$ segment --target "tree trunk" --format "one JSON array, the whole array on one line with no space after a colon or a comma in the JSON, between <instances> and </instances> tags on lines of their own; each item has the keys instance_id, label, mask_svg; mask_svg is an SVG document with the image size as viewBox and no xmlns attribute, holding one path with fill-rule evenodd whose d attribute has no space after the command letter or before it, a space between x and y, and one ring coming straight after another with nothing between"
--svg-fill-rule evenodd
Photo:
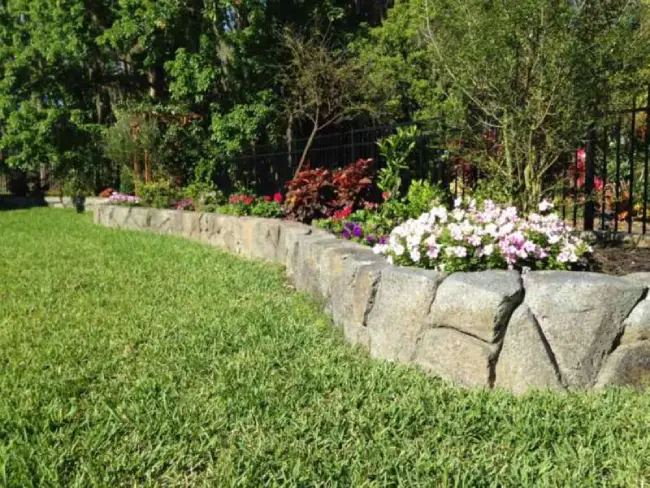
<instances>
[{"instance_id":1,"label":"tree trunk","mask_svg":"<svg viewBox=\"0 0 650 488\"><path fill-rule=\"evenodd\" d=\"M146 183L150 183L152 178L151 171L150 155L149 151L145 151L144 154L144 166L145 164L144 173L145 181Z\"/></svg>"},{"instance_id":2,"label":"tree trunk","mask_svg":"<svg viewBox=\"0 0 650 488\"><path fill-rule=\"evenodd\" d=\"M137 154L137 152L134 148L133 153L133 176L134 182L136 182L140 180L140 169L139 160Z\"/></svg>"},{"instance_id":3,"label":"tree trunk","mask_svg":"<svg viewBox=\"0 0 650 488\"><path fill-rule=\"evenodd\" d=\"M288 168L292 168L293 159L293 155L292 151L293 147L293 115L290 115L286 132L285 136L286 140L287 148L287 160Z\"/></svg>"},{"instance_id":4,"label":"tree trunk","mask_svg":"<svg viewBox=\"0 0 650 488\"><path fill-rule=\"evenodd\" d=\"M318 130L318 125L319 124L315 123L311 133L303 151L300 161L294 175L294 180L301 171L307 157L308 152L312 145Z\"/></svg>"}]
</instances>

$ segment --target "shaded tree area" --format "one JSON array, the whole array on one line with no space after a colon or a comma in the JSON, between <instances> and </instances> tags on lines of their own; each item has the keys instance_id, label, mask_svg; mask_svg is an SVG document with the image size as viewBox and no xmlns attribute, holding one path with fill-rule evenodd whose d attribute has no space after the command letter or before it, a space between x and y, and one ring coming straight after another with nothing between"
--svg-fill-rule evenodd
<instances>
[{"instance_id":1,"label":"shaded tree area","mask_svg":"<svg viewBox=\"0 0 650 488\"><path fill-rule=\"evenodd\" d=\"M594 2L475 0L0 0L0 164L53 176L59 182L73 176L94 189L119 182L171 178L186 182L198 179L237 183L245 169L236 165L237 156L268 144L289 147L294 139L376 124L418 121L432 129L443 125L461 128L465 138L481 138L492 128L507 138L500 151L463 156L478 159L483 169L511 182L505 192L537 192L561 151L573 144L596 113L625 100L625 94L646 82L649 61L647 3L643 0L598 0ZM286 162L293 170L305 164L305 153Z\"/></svg>"},{"instance_id":2,"label":"shaded tree area","mask_svg":"<svg viewBox=\"0 0 650 488\"><path fill-rule=\"evenodd\" d=\"M56 0L1 0L0 5L0 148L4 165L37 171L47 168L60 177L68 174L71 169L91 165L95 170L109 165L104 148L103 130L116 123L120 113L132 122L133 144L143 131L138 120L160 119L160 113L189 115L192 123L179 123L179 117L166 117L148 153L157 160L154 167L169 169L184 178L192 178L196 172L208 175L220 170L225 158L251 145L282 140L288 126L280 74L285 69L287 50L283 39L287 28L307 36L327 33L332 49L342 49L363 23L378 24L385 12L384 2L329 0L127 0L119 1ZM301 120L291 121L297 136L303 136ZM188 161L175 161L181 150ZM121 164L110 171L119 175Z\"/></svg>"}]
</instances>

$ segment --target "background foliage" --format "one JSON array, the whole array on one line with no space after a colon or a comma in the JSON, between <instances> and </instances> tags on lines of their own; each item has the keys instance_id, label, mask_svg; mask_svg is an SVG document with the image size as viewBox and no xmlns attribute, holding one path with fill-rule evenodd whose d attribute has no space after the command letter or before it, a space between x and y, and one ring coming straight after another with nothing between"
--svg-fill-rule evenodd
<instances>
[{"instance_id":1,"label":"background foliage","mask_svg":"<svg viewBox=\"0 0 650 488\"><path fill-rule=\"evenodd\" d=\"M3 0L0 4L0 159L5 166L51 174L61 181L73 172L84 175L95 187L116 186L129 178L126 155L145 150L143 142L122 137L123 147L115 147L120 135L131 135L133 119L156 120L148 150L154 180L214 182L229 188L254 181L257 172L236 162L239 155L270 143L289 146L296 138L383 123L419 122L419 127L429 130L457 129L446 139L456 156L481 166L509 200L536 201L554 176L560 153L579 144L589 123L605 110L628 104L635 89L648 81L649 50L646 0L597 0L590 2L541 1L381 0L163 0L159 1ZM493 134L499 144L486 144L485 134ZM297 159L286 163L295 169Z\"/></svg>"}]
</instances>

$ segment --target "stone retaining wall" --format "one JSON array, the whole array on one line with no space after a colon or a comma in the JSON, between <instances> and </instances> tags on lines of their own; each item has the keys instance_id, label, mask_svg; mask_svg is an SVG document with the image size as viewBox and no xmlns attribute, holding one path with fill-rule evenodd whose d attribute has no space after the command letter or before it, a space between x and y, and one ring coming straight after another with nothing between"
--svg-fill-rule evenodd
<instances>
[{"instance_id":1,"label":"stone retaining wall","mask_svg":"<svg viewBox=\"0 0 650 488\"><path fill-rule=\"evenodd\" d=\"M391 266L366 247L340 240L324 231L293 222L190 212L109 206L95 208L95 223L110 227L143 230L186 237L248 257L261 259L284 265L295 287L320 299L348 341L368 349L373 357L417 365L427 372L469 387L504 388L520 394L531 388L553 388L560 389L615 385L650 386L650 299L647 295L650 272L618 277L589 273L565 272L531 272L523 276L511 271L489 271L446 275L438 272Z\"/></svg>"}]
</instances>

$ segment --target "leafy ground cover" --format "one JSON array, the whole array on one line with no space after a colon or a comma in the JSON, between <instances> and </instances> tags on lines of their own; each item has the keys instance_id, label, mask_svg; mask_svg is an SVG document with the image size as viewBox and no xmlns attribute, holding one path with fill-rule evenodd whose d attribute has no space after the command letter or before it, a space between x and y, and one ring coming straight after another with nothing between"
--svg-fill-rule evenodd
<instances>
[{"instance_id":1,"label":"leafy ground cover","mask_svg":"<svg viewBox=\"0 0 650 488\"><path fill-rule=\"evenodd\" d=\"M89 217L49 208L0 213L0 485L7 486L398 486L641 486L650 480L650 394L619 390L565 394L536 393L519 399L503 392L472 391L456 388L407 367L375 361L345 343L315 302L289 290L281 269L240 259L183 239L94 227Z\"/></svg>"}]
</instances>

